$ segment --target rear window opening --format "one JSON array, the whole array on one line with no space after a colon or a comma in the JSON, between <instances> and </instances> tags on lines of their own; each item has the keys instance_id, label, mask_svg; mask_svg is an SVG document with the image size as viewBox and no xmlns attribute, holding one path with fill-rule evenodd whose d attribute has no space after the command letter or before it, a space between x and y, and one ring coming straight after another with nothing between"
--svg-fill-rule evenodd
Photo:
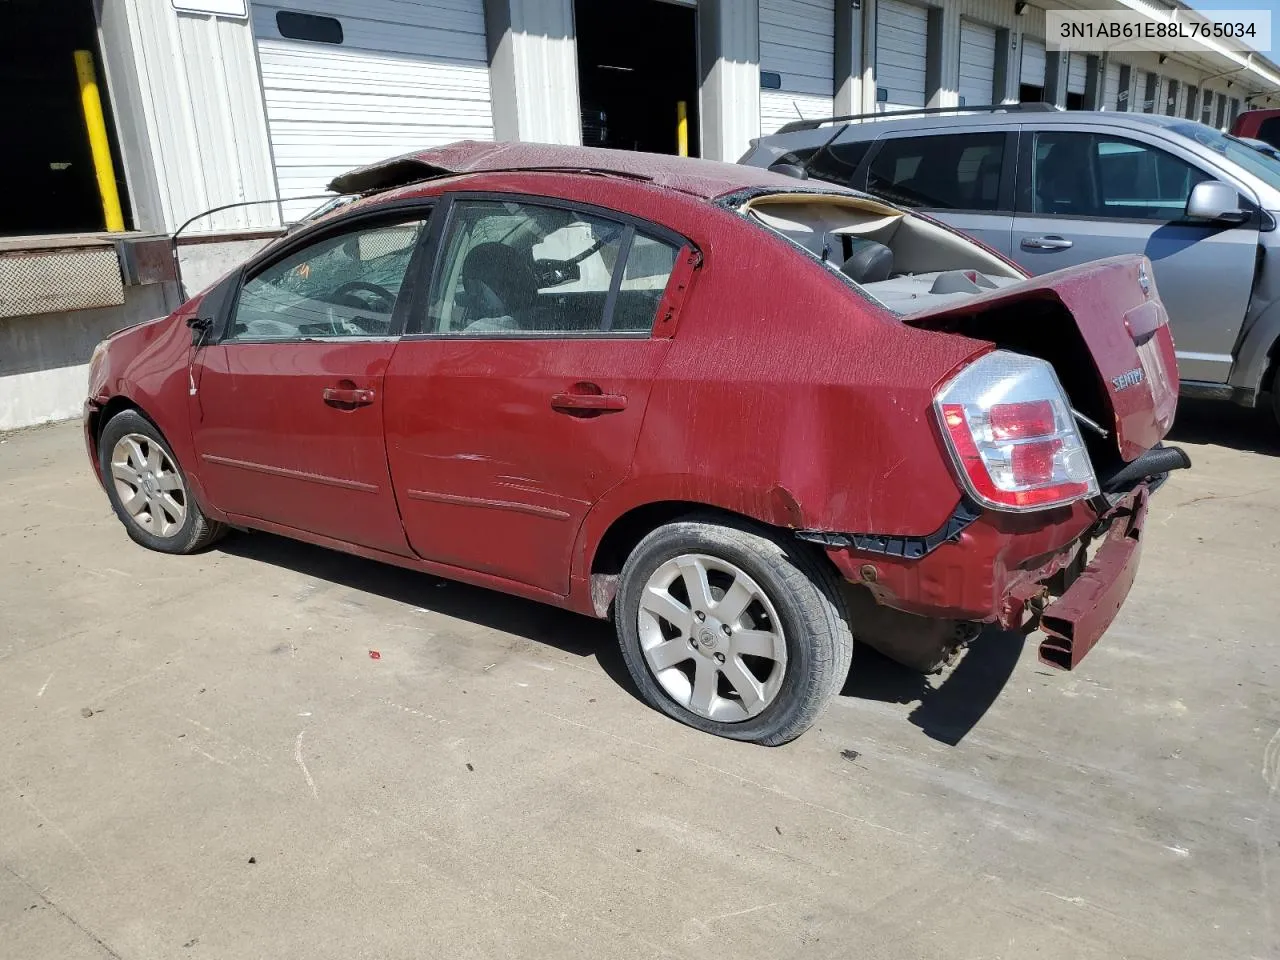
<instances>
[{"instance_id":1,"label":"rear window opening","mask_svg":"<svg viewBox=\"0 0 1280 960\"><path fill-rule=\"evenodd\" d=\"M742 206L740 212L783 237L846 278L892 312L903 315L934 309L1023 281L1020 270L963 237L925 219L866 198L833 195L781 194L755 198Z\"/></svg>"}]
</instances>

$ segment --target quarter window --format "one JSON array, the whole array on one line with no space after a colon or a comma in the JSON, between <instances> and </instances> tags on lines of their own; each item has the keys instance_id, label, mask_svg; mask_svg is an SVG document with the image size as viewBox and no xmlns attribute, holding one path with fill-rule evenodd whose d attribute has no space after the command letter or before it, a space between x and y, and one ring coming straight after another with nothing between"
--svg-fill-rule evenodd
<instances>
[{"instance_id":1,"label":"quarter window","mask_svg":"<svg viewBox=\"0 0 1280 960\"><path fill-rule=\"evenodd\" d=\"M999 193L1005 138L1004 132L979 133L890 139L883 141L871 164L867 185L868 190L906 206L948 210L997 210L999 203Z\"/></svg>"},{"instance_id":2,"label":"quarter window","mask_svg":"<svg viewBox=\"0 0 1280 960\"><path fill-rule=\"evenodd\" d=\"M455 202L443 253L431 294L424 330L429 333L465 336L567 336L649 332L674 265L677 247L621 222L571 209L510 201L464 200Z\"/></svg>"},{"instance_id":3,"label":"quarter window","mask_svg":"<svg viewBox=\"0 0 1280 960\"><path fill-rule=\"evenodd\" d=\"M424 220L366 228L323 239L267 266L243 285L229 329L229 340L286 340L324 338L386 336L394 333L392 319L411 257L422 234Z\"/></svg>"},{"instance_id":4,"label":"quarter window","mask_svg":"<svg viewBox=\"0 0 1280 960\"><path fill-rule=\"evenodd\" d=\"M1035 213L1134 220L1175 220L1182 217L1192 187L1209 178L1207 174L1165 151L1135 141L1092 134L1047 132L1036 134L1035 159L1032 175L1033 209Z\"/></svg>"}]
</instances>

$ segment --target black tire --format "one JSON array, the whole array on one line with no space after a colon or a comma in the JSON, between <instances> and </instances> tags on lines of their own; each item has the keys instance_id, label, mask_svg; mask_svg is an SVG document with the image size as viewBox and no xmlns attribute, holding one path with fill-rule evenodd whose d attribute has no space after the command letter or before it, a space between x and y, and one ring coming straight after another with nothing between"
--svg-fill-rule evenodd
<instances>
[{"instance_id":1,"label":"black tire","mask_svg":"<svg viewBox=\"0 0 1280 960\"><path fill-rule=\"evenodd\" d=\"M106 487L112 507L131 539L148 549L171 554L189 554L205 548L225 534L225 526L209 519L203 512L193 496L181 465L165 439L151 422L134 410L125 410L112 417L102 430L98 445L98 469ZM156 444L168 459L181 482L181 489L170 493L180 495L185 514L180 525L161 536L148 531L126 509L112 471L112 455L118 443L129 434L145 438L152 444Z\"/></svg>"},{"instance_id":2,"label":"black tire","mask_svg":"<svg viewBox=\"0 0 1280 960\"><path fill-rule=\"evenodd\" d=\"M654 530L637 545L624 565L615 611L615 623L626 665L643 699L653 707L694 728L723 737L773 746L787 743L807 731L844 682L850 668L853 640L836 575L805 544L761 527L705 515L692 515ZM684 554L703 554L731 563L747 574L764 591L777 613L786 647L786 666L774 699L759 714L735 723L705 718L673 699L656 679L642 649L639 620L641 595L650 579L662 565Z\"/></svg>"},{"instance_id":3,"label":"black tire","mask_svg":"<svg viewBox=\"0 0 1280 960\"><path fill-rule=\"evenodd\" d=\"M1273 416L1273 420L1276 426L1280 428L1280 363L1278 363L1275 370L1270 384L1271 406L1271 411Z\"/></svg>"}]
</instances>

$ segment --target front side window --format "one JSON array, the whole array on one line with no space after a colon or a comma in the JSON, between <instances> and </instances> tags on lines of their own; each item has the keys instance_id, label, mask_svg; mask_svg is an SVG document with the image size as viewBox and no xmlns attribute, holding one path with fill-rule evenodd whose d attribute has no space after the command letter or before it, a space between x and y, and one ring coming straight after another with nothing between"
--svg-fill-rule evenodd
<instances>
[{"instance_id":1,"label":"front side window","mask_svg":"<svg viewBox=\"0 0 1280 960\"><path fill-rule=\"evenodd\" d=\"M504 200L460 200L454 205L423 328L426 333L469 336L564 336L609 333L649 333L675 262L677 247L624 223L571 209Z\"/></svg>"},{"instance_id":2,"label":"front side window","mask_svg":"<svg viewBox=\"0 0 1280 960\"><path fill-rule=\"evenodd\" d=\"M997 210L999 203L999 190L1005 141L1004 132L984 132L980 133L898 138L883 141L870 166L867 190L905 206L947 210Z\"/></svg>"},{"instance_id":3,"label":"front side window","mask_svg":"<svg viewBox=\"0 0 1280 960\"><path fill-rule=\"evenodd\" d=\"M1135 220L1180 220L1193 186L1210 178L1206 173L1161 149L1122 138L1070 132L1045 132L1036 134L1032 181L1032 210L1038 214Z\"/></svg>"},{"instance_id":4,"label":"front side window","mask_svg":"<svg viewBox=\"0 0 1280 960\"><path fill-rule=\"evenodd\" d=\"M289 340L323 338L387 336L393 334L392 318L411 258L422 234L425 221L419 218L408 222L369 227L326 238L293 253L261 270L243 285L229 328L228 340Z\"/></svg>"}]
</instances>

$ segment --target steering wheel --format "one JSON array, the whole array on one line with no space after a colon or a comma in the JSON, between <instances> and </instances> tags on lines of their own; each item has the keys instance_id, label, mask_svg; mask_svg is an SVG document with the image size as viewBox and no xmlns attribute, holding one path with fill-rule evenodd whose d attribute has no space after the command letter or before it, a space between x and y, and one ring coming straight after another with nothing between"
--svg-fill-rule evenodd
<instances>
[{"instance_id":1,"label":"steering wheel","mask_svg":"<svg viewBox=\"0 0 1280 960\"><path fill-rule=\"evenodd\" d=\"M350 281L342 285L331 294L331 302L339 303L359 309L372 309L389 315L394 308L397 297L394 293L376 284L362 281ZM355 296L357 293L366 293L375 298L372 303Z\"/></svg>"}]
</instances>

